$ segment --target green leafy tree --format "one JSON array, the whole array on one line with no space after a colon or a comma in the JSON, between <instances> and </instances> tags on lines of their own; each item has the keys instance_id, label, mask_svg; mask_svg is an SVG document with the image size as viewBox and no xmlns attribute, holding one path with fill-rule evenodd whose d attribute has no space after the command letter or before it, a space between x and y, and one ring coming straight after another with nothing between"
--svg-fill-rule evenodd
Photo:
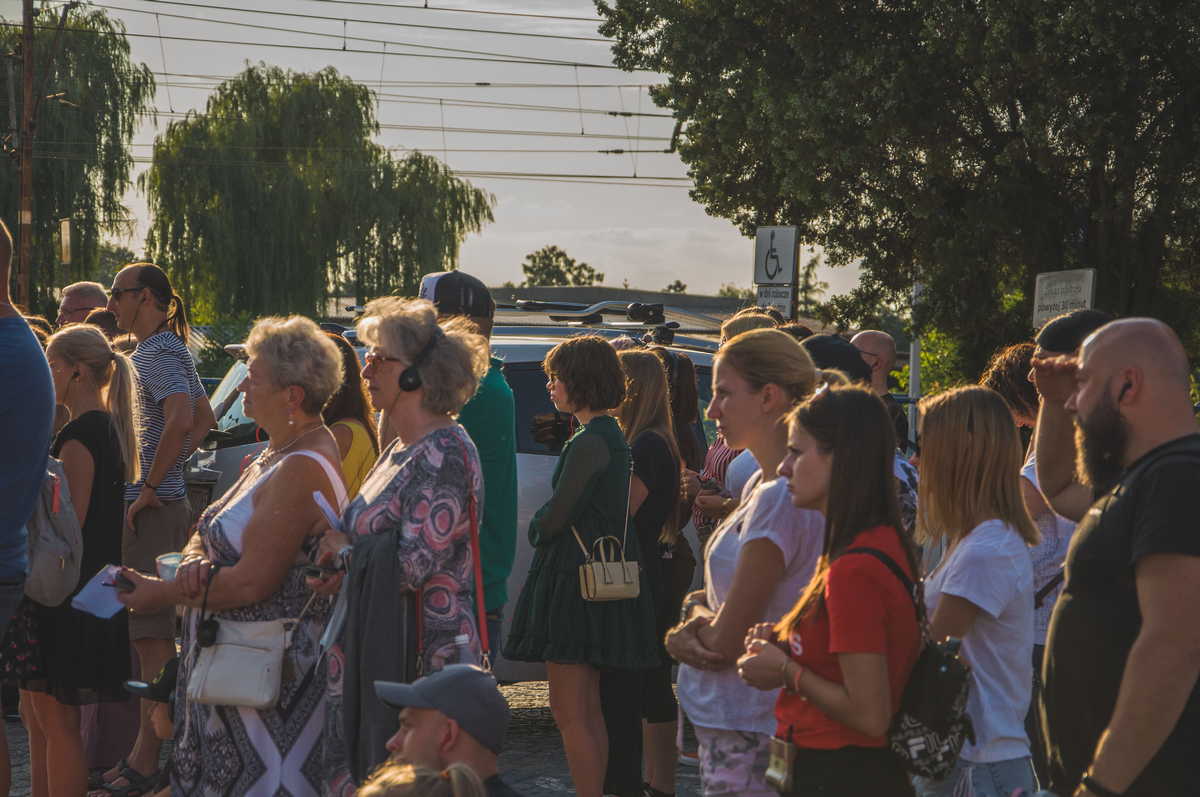
<instances>
[{"instance_id":1,"label":"green leafy tree","mask_svg":"<svg viewBox=\"0 0 1200 797\"><path fill-rule=\"evenodd\" d=\"M664 292L669 293L675 293L682 294L687 292L687 285L678 279L673 282L664 288Z\"/></svg>"},{"instance_id":2,"label":"green leafy tree","mask_svg":"<svg viewBox=\"0 0 1200 797\"><path fill-rule=\"evenodd\" d=\"M387 293L415 295L422 274L454 266L462 239L492 220L493 196L458 178L438 160L418 152L398 161L370 139L378 130L371 91L329 68L313 73L298 73L260 64L219 85L202 112L173 123L155 143L153 164L142 180L154 218L147 242L148 253L172 272L203 319L220 313L319 312L325 298L339 285L352 286L358 302Z\"/></svg>"},{"instance_id":3,"label":"green leafy tree","mask_svg":"<svg viewBox=\"0 0 1200 797\"><path fill-rule=\"evenodd\" d=\"M732 283L723 283L716 294L720 297L737 299L741 301L748 302L756 301L757 294L754 288L742 288Z\"/></svg>"},{"instance_id":4,"label":"green leafy tree","mask_svg":"<svg viewBox=\"0 0 1200 797\"><path fill-rule=\"evenodd\" d=\"M918 330L938 329L958 340L963 361L975 372L998 345L1029 336L1034 279L1038 272L1080 267L1097 268L1097 305L1118 314L1152 314L1174 325L1194 351L1200 350L1200 179L1200 120L1195 111L1200 92L1200 4L1155 0L977 2L837 3L774 0L735 4L714 0L617 0L597 3L621 67L650 69L668 76L653 98L674 113L681 128L678 148L696 186L691 195L713 215L732 219L746 235L762 224L797 224L803 241L822 246L834 266L863 258L862 286L835 309L851 317L885 300L902 303L917 280L927 293L914 321Z\"/></svg>"},{"instance_id":5,"label":"green leafy tree","mask_svg":"<svg viewBox=\"0 0 1200 797\"><path fill-rule=\"evenodd\" d=\"M807 316L812 316L818 311L828 288L828 283L817 278L816 272L823 260L819 253L810 257L800 269L800 281L797 287L797 300L799 312Z\"/></svg>"},{"instance_id":6,"label":"green leafy tree","mask_svg":"<svg viewBox=\"0 0 1200 797\"><path fill-rule=\"evenodd\" d=\"M604 274L596 272L591 266L568 256L566 252L554 245L549 245L527 255L522 266L525 277L522 287L547 286L590 286L604 281Z\"/></svg>"},{"instance_id":7,"label":"green leafy tree","mask_svg":"<svg viewBox=\"0 0 1200 797\"><path fill-rule=\"evenodd\" d=\"M104 233L129 232L131 219L121 200L131 185L132 156L129 143L142 117L151 110L155 91L154 77L146 65L132 62L123 24L91 6L70 9L61 38L55 44L56 15L47 8L40 14L34 36L35 88L42 89L34 145L34 205L30 286L34 307L53 300L55 289L75 280L92 278L102 271L99 261ZM10 120L22 118L21 59L15 58L12 71L0 71L0 126L7 130ZM17 233L19 171L16 157L0 157L0 214ZM58 246L59 220L71 219L72 264L62 266ZM20 52L21 27L0 26L0 54Z\"/></svg>"}]
</instances>

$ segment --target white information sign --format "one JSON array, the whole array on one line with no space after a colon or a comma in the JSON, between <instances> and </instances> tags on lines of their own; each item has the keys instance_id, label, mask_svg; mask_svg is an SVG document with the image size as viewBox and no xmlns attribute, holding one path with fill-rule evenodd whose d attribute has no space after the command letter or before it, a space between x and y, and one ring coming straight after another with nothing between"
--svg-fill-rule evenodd
<instances>
[{"instance_id":1,"label":"white information sign","mask_svg":"<svg viewBox=\"0 0 1200 797\"><path fill-rule=\"evenodd\" d=\"M12 22L21 22L23 18L22 9L22 5L20 0L0 0L0 18Z\"/></svg>"},{"instance_id":2,"label":"white information sign","mask_svg":"<svg viewBox=\"0 0 1200 797\"><path fill-rule=\"evenodd\" d=\"M757 290L757 297L756 306L761 307L772 307L780 311L786 320L793 320L792 312L795 302L795 285L758 285Z\"/></svg>"},{"instance_id":3,"label":"white information sign","mask_svg":"<svg viewBox=\"0 0 1200 797\"><path fill-rule=\"evenodd\" d=\"M1059 315L1080 309L1089 309L1094 305L1096 269L1079 269L1039 273L1036 278L1036 282L1032 322L1033 328L1037 329L1051 319Z\"/></svg>"},{"instance_id":4,"label":"white information sign","mask_svg":"<svg viewBox=\"0 0 1200 797\"><path fill-rule=\"evenodd\" d=\"M797 269L799 244L797 227L792 226L757 227L756 236L754 271L754 284L759 285L791 285L797 282Z\"/></svg>"}]
</instances>

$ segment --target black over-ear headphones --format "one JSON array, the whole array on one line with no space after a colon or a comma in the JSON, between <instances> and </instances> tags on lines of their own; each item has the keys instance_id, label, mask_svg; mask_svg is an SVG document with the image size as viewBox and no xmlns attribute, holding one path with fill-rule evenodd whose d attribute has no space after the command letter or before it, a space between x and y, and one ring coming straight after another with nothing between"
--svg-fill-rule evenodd
<instances>
[{"instance_id":1,"label":"black over-ear headphones","mask_svg":"<svg viewBox=\"0 0 1200 797\"><path fill-rule=\"evenodd\" d=\"M407 392L413 392L422 387L422 381L419 370L427 359L438 342L444 335L440 327L435 326L429 340L416 356L411 364L400 373L398 380L398 385L401 390Z\"/></svg>"}]
</instances>

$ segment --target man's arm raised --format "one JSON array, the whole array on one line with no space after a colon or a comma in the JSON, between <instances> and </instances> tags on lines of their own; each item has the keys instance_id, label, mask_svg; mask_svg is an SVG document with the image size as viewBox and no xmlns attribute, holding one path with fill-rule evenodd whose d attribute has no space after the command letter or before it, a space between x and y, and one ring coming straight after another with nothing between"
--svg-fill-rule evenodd
<instances>
[{"instance_id":1,"label":"man's arm raised","mask_svg":"<svg viewBox=\"0 0 1200 797\"><path fill-rule=\"evenodd\" d=\"M1033 362L1034 382L1041 398L1035 434L1036 468L1039 487L1051 508L1060 515L1077 522L1083 518L1094 500L1091 489L1077 481L1075 470L1075 456L1074 423L1064 405L1075 389L1076 361L1069 357L1036 358Z\"/></svg>"}]
</instances>

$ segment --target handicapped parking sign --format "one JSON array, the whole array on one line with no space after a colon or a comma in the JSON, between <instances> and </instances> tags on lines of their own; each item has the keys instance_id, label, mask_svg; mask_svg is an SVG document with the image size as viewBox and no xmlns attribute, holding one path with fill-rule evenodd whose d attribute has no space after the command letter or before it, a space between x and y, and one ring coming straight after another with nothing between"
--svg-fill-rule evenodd
<instances>
[{"instance_id":1,"label":"handicapped parking sign","mask_svg":"<svg viewBox=\"0 0 1200 797\"><path fill-rule=\"evenodd\" d=\"M794 226L757 227L756 236L754 271L754 284L759 285L791 285L796 283L798 254L798 229Z\"/></svg>"}]
</instances>

